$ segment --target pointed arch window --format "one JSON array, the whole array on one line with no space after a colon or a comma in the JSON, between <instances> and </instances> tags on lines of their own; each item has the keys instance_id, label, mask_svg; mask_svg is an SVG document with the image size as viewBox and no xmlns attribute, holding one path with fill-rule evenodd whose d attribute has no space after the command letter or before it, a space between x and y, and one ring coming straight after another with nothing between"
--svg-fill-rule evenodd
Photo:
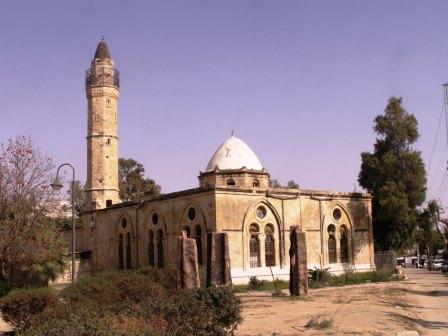
<instances>
[{"instance_id":1,"label":"pointed arch window","mask_svg":"<svg viewBox=\"0 0 448 336\"><path fill-rule=\"evenodd\" d=\"M163 232L160 228L158 231L157 248L157 265L159 268L163 268L164 266L164 237Z\"/></svg>"},{"instance_id":2,"label":"pointed arch window","mask_svg":"<svg viewBox=\"0 0 448 336\"><path fill-rule=\"evenodd\" d=\"M151 230L149 230L148 237L148 262L150 266L154 266L155 265L154 250L154 232Z\"/></svg>"},{"instance_id":3,"label":"pointed arch window","mask_svg":"<svg viewBox=\"0 0 448 336\"><path fill-rule=\"evenodd\" d=\"M267 267L275 266L275 247L274 230L274 226L271 224L267 224L265 227L265 262Z\"/></svg>"},{"instance_id":4,"label":"pointed arch window","mask_svg":"<svg viewBox=\"0 0 448 336\"><path fill-rule=\"evenodd\" d=\"M329 263L336 263L337 261L336 241L335 234L335 227L332 223L331 225L329 225L327 230L328 232L328 257Z\"/></svg>"},{"instance_id":5,"label":"pointed arch window","mask_svg":"<svg viewBox=\"0 0 448 336\"><path fill-rule=\"evenodd\" d=\"M132 267L131 250L131 235L129 231L126 235L126 267L127 269L131 269Z\"/></svg>"},{"instance_id":6,"label":"pointed arch window","mask_svg":"<svg viewBox=\"0 0 448 336\"><path fill-rule=\"evenodd\" d=\"M196 225L196 235L195 235L197 250L198 259L198 263L199 265L203 265L203 255L202 236L202 227L198 225L197 227Z\"/></svg>"},{"instance_id":7,"label":"pointed arch window","mask_svg":"<svg viewBox=\"0 0 448 336\"><path fill-rule=\"evenodd\" d=\"M260 267L260 248L259 233L259 229L258 225L254 224L251 224L249 229L250 235L249 247L250 255L250 267L254 268L256 267Z\"/></svg>"},{"instance_id":8,"label":"pointed arch window","mask_svg":"<svg viewBox=\"0 0 448 336\"><path fill-rule=\"evenodd\" d=\"M124 264L123 241L123 234L119 234L118 239L118 259L119 263L118 268L121 270L125 269L124 268Z\"/></svg>"},{"instance_id":9,"label":"pointed arch window","mask_svg":"<svg viewBox=\"0 0 448 336\"><path fill-rule=\"evenodd\" d=\"M234 179L228 179L226 182L227 185L230 186L235 186L236 184Z\"/></svg>"},{"instance_id":10,"label":"pointed arch window","mask_svg":"<svg viewBox=\"0 0 448 336\"><path fill-rule=\"evenodd\" d=\"M340 228L340 251L341 263L348 263L349 261L349 252L348 233L347 226L343 225Z\"/></svg>"},{"instance_id":11,"label":"pointed arch window","mask_svg":"<svg viewBox=\"0 0 448 336\"><path fill-rule=\"evenodd\" d=\"M190 238L191 234L191 230L189 226L187 224L185 227L184 225L183 231L185 231L187 235L187 238Z\"/></svg>"}]
</instances>

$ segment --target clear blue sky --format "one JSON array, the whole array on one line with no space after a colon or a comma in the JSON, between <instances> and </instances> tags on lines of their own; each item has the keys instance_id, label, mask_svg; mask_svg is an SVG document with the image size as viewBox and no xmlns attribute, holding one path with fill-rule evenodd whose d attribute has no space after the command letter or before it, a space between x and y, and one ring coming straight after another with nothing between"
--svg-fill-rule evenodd
<instances>
[{"instance_id":1,"label":"clear blue sky","mask_svg":"<svg viewBox=\"0 0 448 336\"><path fill-rule=\"evenodd\" d=\"M443 97L441 83L448 81L448 1L90 1L15 1L0 1L0 142L19 134L30 135L41 148L53 156L56 163L73 162L83 182L86 172L86 101L84 89L84 71L88 68L98 42L104 33L115 62L121 73L121 95L119 107L120 156L134 158L143 163L149 174L168 192L197 186L197 175L206 165L215 150L229 135L231 129L251 146L271 175L283 182L293 178L304 188L352 191L360 169L360 152L372 149L375 136L372 128L374 116L383 111L389 96L403 96L406 109L418 118L421 136L417 146L428 165ZM441 128L428 179L436 184L429 196L437 196L443 169L436 170L446 161L445 131Z\"/></svg>"}]
</instances>

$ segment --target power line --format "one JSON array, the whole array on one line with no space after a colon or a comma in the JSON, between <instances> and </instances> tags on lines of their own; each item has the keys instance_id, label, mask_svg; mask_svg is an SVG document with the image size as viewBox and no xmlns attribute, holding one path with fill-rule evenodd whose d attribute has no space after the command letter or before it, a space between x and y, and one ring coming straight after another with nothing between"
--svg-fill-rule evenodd
<instances>
[{"instance_id":1,"label":"power line","mask_svg":"<svg viewBox=\"0 0 448 336\"><path fill-rule=\"evenodd\" d=\"M439 172L440 174L440 169L443 165L444 168L445 159L445 152L447 151L447 147L444 146L442 151L440 159L436 167L437 167L435 173L431 179L431 183L428 189L428 190L432 190L435 182L438 180ZM445 171L445 169L443 169L442 172L443 176L445 176L445 174L443 174ZM429 179L429 175L428 173L428 177Z\"/></svg>"},{"instance_id":2,"label":"power line","mask_svg":"<svg viewBox=\"0 0 448 336\"><path fill-rule=\"evenodd\" d=\"M428 176L431 170L432 161L435 149L437 142L439 132L443 114L444 114L445 110L445 100L444 102L442 105L442 106L438 121L438 124L435 136L433 143L432 149L429 162L428 169Z\"/></svg>"}]
</instances>

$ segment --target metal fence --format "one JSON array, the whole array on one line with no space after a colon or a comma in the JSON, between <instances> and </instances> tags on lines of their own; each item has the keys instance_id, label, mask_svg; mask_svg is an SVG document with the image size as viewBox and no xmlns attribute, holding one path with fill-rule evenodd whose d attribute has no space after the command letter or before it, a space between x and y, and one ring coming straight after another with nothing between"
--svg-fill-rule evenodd
<instances>
[{"instance_id":1,"label":"metal fence","mask_svg":"<svg viewBox=\"0 0 448 336\"><path fill-rule=\"evenodd\" d=\"M397 265L397 259L394 251L381 251L374 254L374 259L377 271L378 270L388 270L395 269Z\"/></svg>"}]
</instances>

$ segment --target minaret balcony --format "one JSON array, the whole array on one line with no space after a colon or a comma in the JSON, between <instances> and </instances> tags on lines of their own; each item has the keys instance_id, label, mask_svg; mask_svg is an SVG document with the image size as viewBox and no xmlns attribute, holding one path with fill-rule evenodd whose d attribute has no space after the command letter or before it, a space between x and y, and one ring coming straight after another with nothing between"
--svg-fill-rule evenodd
<instances>
[{"instance_id":1,"label":"minaret balcony","mask_svg":"<svg viewBox=\"0 0 448 336\"><path fill-rule=\"evenodd\" d=\"M111 69L111 73L107 72L108 73L92 73L91 69L90 69L85 72L85 83L86 87L93 86L114 86L118 88L120 87L120 80L119 71L115 69Z\"/></svg>"}]
</instances>

